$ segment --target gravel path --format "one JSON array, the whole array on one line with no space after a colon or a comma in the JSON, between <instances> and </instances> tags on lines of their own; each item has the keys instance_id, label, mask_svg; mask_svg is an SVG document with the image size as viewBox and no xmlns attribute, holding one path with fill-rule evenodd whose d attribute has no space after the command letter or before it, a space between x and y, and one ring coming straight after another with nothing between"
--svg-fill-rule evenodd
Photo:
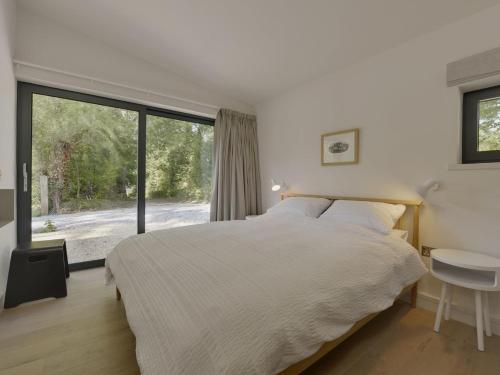
<instances>
[{"instance_id":1,"label":"gravel path","mask_svg":"<svg viewBox=\"0 0 500 375\"><path fill-rule=\"evenodd\" d=\"M91 211L69 214L34 217L32 222L33 240L42 240L60 238L66 238L69 262L73 263L103 258L123 239L137 232L136 207L132 208L120 208L98 211ZM173 203L148 201L146 207L146 231L170 228L180 226L204 223L209 221L210 205L205 203ZM48 218L56 225L57 232L41 233Z\"/></svg>"}]
</instances>

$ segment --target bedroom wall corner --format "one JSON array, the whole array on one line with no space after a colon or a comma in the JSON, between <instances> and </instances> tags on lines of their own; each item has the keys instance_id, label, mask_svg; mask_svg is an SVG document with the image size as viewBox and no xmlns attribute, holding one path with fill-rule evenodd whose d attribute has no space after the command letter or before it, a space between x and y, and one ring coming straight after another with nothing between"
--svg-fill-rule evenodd
<instances>
[{"instance_id":1,"label":"bedroom wall corner","mask_svg":"<svg viewBox=\"0 0 500 375\"><path fill-rule=\"evenodd\" d=\"M16 81L14 76L12 60L14 45L15 18L16 6L14 0L1 0L0 7L0 123L0 168L1 172L0 181L0 189L15 189L15 163L16 127L15 123L16 115ZM13 222L0 228L0 312L3 308L3 299L5 291L11 252L16 247L16 236L15 223Z\"/></svg>"}]
</instances>

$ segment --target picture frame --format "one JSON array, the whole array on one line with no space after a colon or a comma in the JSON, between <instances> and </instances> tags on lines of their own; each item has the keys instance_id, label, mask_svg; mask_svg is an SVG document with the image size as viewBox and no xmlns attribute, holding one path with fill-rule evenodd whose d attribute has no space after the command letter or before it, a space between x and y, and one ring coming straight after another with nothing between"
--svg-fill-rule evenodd
<instances>
[{"instance_id":1,"label":"picture frame","mask_svg":"<svg viewBox=\"0 0 500 375\"><path fill-rule=\"evenodd\" d=\"M359 162L359 128L355 128L334 132L326 133L321 135L321 165L326 166L356 164Z\"/></svg>"}]
</instances>

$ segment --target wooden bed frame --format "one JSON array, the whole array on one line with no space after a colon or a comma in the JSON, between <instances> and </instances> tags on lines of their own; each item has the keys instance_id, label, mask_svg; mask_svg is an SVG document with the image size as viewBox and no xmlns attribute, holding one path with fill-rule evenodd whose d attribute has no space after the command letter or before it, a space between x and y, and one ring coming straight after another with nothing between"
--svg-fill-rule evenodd
<instances>
[{"instance_id":1,"label":"wooden bed frame","mask_svg":"<svg viewBox=\"0 0 500 375\"><path fill-rule=\"evenodd\" d=\"M303 194L287 192L281 194L281 200L291 197L302 197L325 198L333 201L338 200L346 200L363 201L378 202L394 204L401 204L405 205L407 209L404 216L399 219L394 228L409 230L408 242L418 251L419 245L419 226L421 201L413 200L384 199L380 198L356 197ZM314 354L294 364L282 371L279 375L298 375L316 362L356 332L380 313L373 313L356 322L346 333L332 341L324 343L319 350ZM417 283L405 287L398 298L410 292L410 302L412 307L416 307L417 291ZM405 218L408 214L411 215L411 226L407 226ZM116 288L116 296L117 300L121 300L121 294L118 288Z\"/></svg>"}]
</instances>

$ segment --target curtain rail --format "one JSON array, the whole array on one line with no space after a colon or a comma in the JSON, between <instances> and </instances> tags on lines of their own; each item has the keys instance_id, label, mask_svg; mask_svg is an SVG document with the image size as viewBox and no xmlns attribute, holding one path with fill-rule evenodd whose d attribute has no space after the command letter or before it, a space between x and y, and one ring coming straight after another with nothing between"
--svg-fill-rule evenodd
<instances>
[{"instance_id":1,"label":"curtain rail","mask_svg":"<svg viewBox=\"0 0 500 375\"><path fill-rule=\"evenodd\" d=\"M82 80L92 84L99 84L117 88L124 89L137 92L138 93L144 94L148 97L153 97L153 96L185 103L211 109L216 111L221 107L205 103L179 97L149 90L128 85L113 82L93 77L70 72L62 70L26 62L19 60L13 60L14 66L18 68L26 68L53 73L66 76L67 77Z\"/></svg>"}]
</instances>

